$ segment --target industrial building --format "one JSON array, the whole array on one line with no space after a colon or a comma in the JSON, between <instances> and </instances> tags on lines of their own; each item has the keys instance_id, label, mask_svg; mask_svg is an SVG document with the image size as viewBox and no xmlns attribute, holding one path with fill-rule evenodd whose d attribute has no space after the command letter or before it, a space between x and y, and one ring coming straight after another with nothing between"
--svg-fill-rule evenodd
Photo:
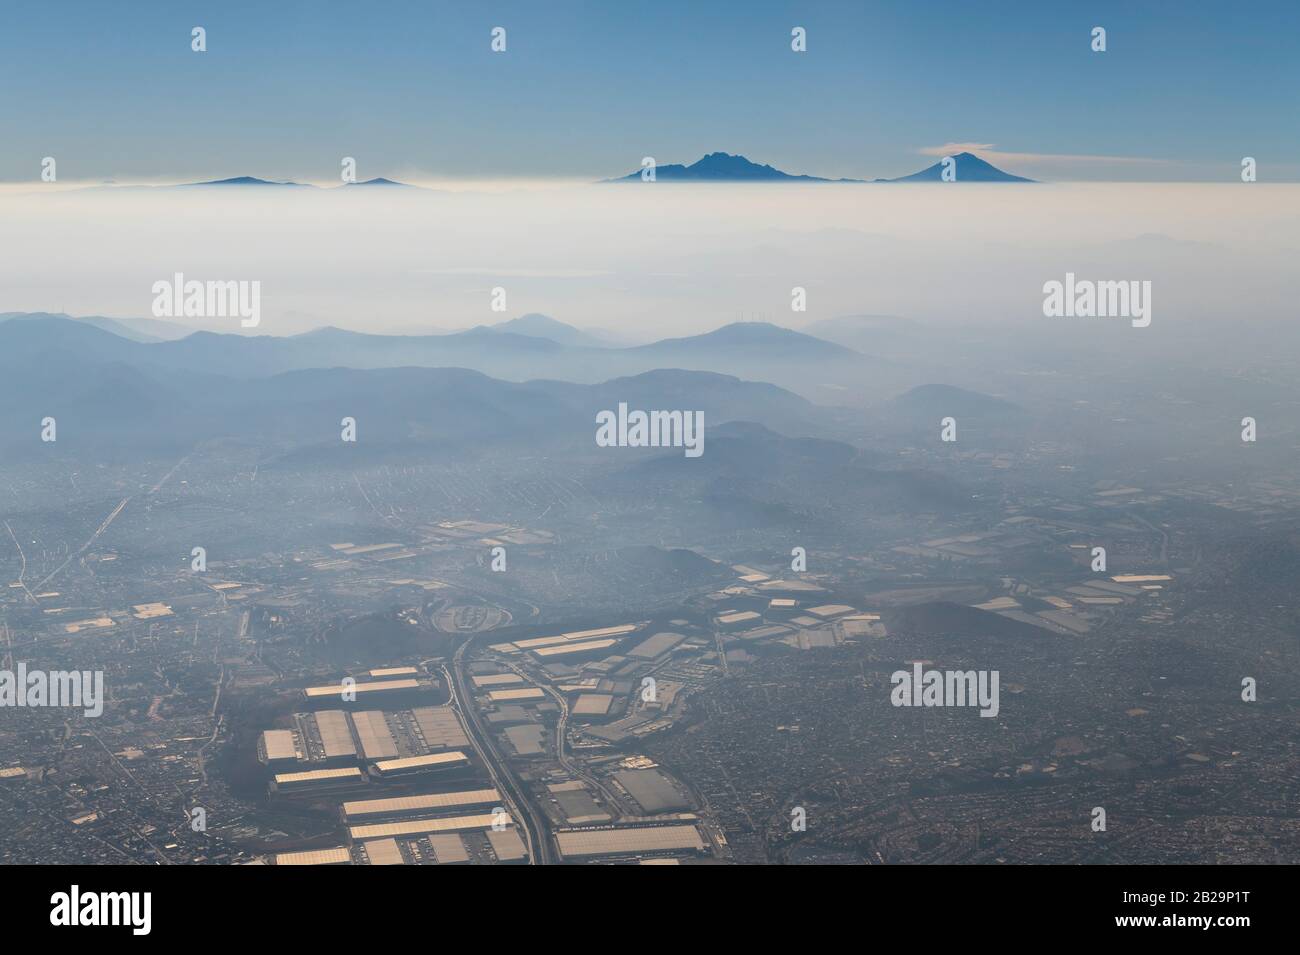
<instances>
[{"instance_id":1,"label":"industrial building","mask_svg":"<svg viewBox=\"0 0 1300 955\"><path fill-rule=\"evenodd\" d=\"M717 622L720 629L729 631L736 630L755 625L762 622L761 615L753 611L737 611L720 614L717 618Z\"/></svg>"},{"instance_id":2,"label":"industrial building","mask_svg":"<svg viewBox=\"0 0 1300 955\"><path fill-rule=\"evenodd\" d=\"M305 698L311 702L348 702L374 699L386 696L394 696L420 690L422 685L417 679L397 679L359 682L345 687L342 683L323 686L307 687L304 691ZM352 694L352 700L345 699L344 693Z\"/></svg>"},{"instance_id":3,"label":"industrial building","mask_svg":"<svg viewBox=\"0 0 1300 955\"><path fill-rule=\"evenodd\" d=\"M590 630L570 632L554 636L531 638L510 643L492 645L490 649L503 653L513 653L570 643L587 642L595 638L620 637L637 629L637 623Z\"/></svg>"},{"instance_id":4,"label":"industrial building","mask_svg":"<svg viewBox=\"0 0 1300 955\"><path fill-rule=\"evenodd\" d=\"M611 822L613 817L597 803L585 783L580 780L568 780L563 782L547 784L547 789L555 802L567 825L576 827Z\"/></svg>"},{"instance_id":5,"label":"industrial building","mask_svg":"<svg viewBox=\"0 0 1300 955\"><path fill-rule=\"evenodd\" d=\"M612 694L592 693L583 693L577 699L572 708L572 715L577 716L583 716L594 717L607 715L613 702Z\"/></svg>"},{"instance_id":6,"label":"industrial building","mask_svg":"<svg viewBox=\"0 0 1300 955\"><path fill-rule=\"evenodd\" d=\"M476 688L480 688L523 683L524 679L521 675L514 673L500 673L472 677L472 682Z\"/></svg>"},{"instance_id":7,"label":"industrial building","mask_svg":"<svg viewBox=\"0 0 1300 955\"><path fill-rule=\"evenodd\" d=\"M546 750L545 743L546 731L543 726L535 724L523 724L505 728L505 735L511 746L519 756L535 756L545 754Z\"/></svg>"},{"instance_id":8,"label":"industrial building","mask_svg":"<svg viewBox=\"0 0 1300 955\"><path fill-rule=\"evenodd\" d=\"M581 830L566 830L555 833L561 856L565 858L587 858L603 856L621 856L663 852L703 852L707 846L695 825L666 825L635 828Z\"/></svg>"},{"instance_id":9,"label":"industrial building","mask_svg":"<svg viewBox=\"0 0 1300 955\"><path fill-rule=\"evenodd\" d=\"M652 815L657 813L688 809L691 804L667 776L655 768L621 770L613 774L613 778L631 797L641 807L644 815Z\"/></svg>"},{"instance_id":10,"label":"industrial building","mask_svg":"<svg viewBox=\"0 0 1300 955\"><path fill-rule=\"evenodd\" d=\"M493 690L488 693L489 700L494 703L505 702L514 702L522 700L544 699L545 693L541 688L528 688L500 690Z\"/></svg>"},{"instance_id":11,"label":"industrial building","mask_svg":"<svg viewBox=\"0 0 1300 955\"><path fill-rule=\"evenodd\" d=\"M830 619L852 613L856 610L850 605L830 604L808 608L807 613L821 619Z\"/></svg>"},{"instance_id":12,"label":"industrial building","mask_svg":"<svg viewBox=\"0 0 1300 955\"><path fill-rule=\"evenodd\" d=\"M455 711L449 706L430 706L416 708L411 711L426 746L432 751L443 749L456 749L470 746L469 741Z\"/></svg>"},{"instance_id":13,"label":"industrial building","mask_svg":"<svg viewBox=\"0 0 1300 955\"><path fill-rule=\"evenodd\" d=\"M582 655L588 655L607 650L619 641L609 638L583 642L543 647L531 651L538 660L549 661L563 659L567 660Z\"/></svg>"},{"instance_id":14,"label":"industrial building","mask_svg":"<svg viewBox=\"0 0 1300 955\"><path fill-rule=\"evenodd\" d=\"M513 823L509 814L482 814L353 826L349 830L350 837L354 840L479 830L490 830L495 822L502 822L508 826Z\"/></svg>"},{"instance_id":15,"label":"industrial building","mask_svg":"<svg viewBox=\"0 0 1300 955\"><path fill-rule=\"evenodd\" d=\"M498 861L502 863L516 863L525 861L528 856L524 843L517 830L512 828L501 830L489 830L486 835Z\"/></svg>"},{"instance_id":16,"label":"industrial building","mask_svg":"<svg viewBox=\"0 0 1300 955\"><path fill-rule=\"evenodd\" d=\"M407 863L396 840L391 838L366 841L362 846L367 860L370 865L401 865Z\"/></svg>"},{"instance_id":17,"label":"industrial building","mask_svg":"<svg viewBox=\"0 0 1300 955\"><path fill-rule=\"evenodd\" d=\"M407 666L368 670L368 675L375 680L384 680L398 678L415 678L421 672L415 667Z\"/></svg>"},{"instance_id":18,"label":"industrial building","mask_svg":"<svg viewBox=\"0 0 1300 955\"><path fill-rule=\"evenodd\" d=\"M282 771L296 763L301 768L349 765L358 762L373 763L451 750L460 751L471 745L459 718L451 707L443 705L389 710L365 709L354 712L332 709L295 714L293 730L267 730L258 738L258 758L265 764ZM443 768L455 762L449 759Z\"/></svg>"},{"instance_id":19,"label":"industrial building","mask_svg":"<svg viewBox=\"0 0 1300 955\"><path fill-rule=\"evenodd\" d=\"M462 864L470 862L470 856L461 837L454 833L430 833L426 838L434 854L436 864Z\"/></svg>"},{"instance_id":20,"label":"industrial building","mask_svg":"<svg viewBox=\"0 0 1300 955\"><path fill-rule=\"evenodd\" d=\"M281 766L288 763L294 763L302 758L302 753L295 734L293 730L266 730L259 738L257 753L259 761L268 766Z\"/></svg>"},{"instance_id":21,"label":"industrial building","mask_svg":"<svg viewBox=\"0 0 1300 955\"><path fill-rule=\"evenodd\" d=\"M287 793L315 789L324 789L361 784L365 783L365 777L359 768L326 769L276 774L273 778L272 786L275 791Z\"/></svg>"},{"instance_id":22,"label":"industrial building","mask_svg":"<svg viewBox=\"0 0 1300 955\"><path fill-rule=\"evenodd\" d=\"M684 634L672 632L659 632L646 639L627 653L629 657L639 660L653 660L669 652L686 639Z\"/></svg>"},{"instance_id":23,"label":"industrial building","mask_svg":"<svg viewBox=\"0 0 1300 955\"><path fill-rule=\"evenodd\" d=\"M346 712L339 710L323 710L312 714L304 714L304 722L310 724L305 728L314 730L320 756L324 761L350 760L356 757L356 749Z\"/></svg>"},{"instance_id":24,"label":"industrial building","mask_svg":"<svg viewBox=\"0 0 1300 955\"><path fill-rule=\"evenodd\" d=\"M449 751L440 753L378 761L371 768L377 776L384 778L453 769L465 768L470 765L469 757L462 751Z\"/></svg>"},{"instance_id":25,"label":"industrial building","mask_svg":"<svg viewBox=\"0 0 1300 955\"><path fill-rule=\"evenodd\" d=\"M370 762L394 758L399 755L397 743L388 725L383 711L363 711L351 714L352 721L360 747L360 755L363 760Z\"/></svg>"},{"instance_id":26,"label":"industrial building","mask_svg":"<svg viewBox=\"0 0 1300 955\"><path fill-rule=\"evenodd\" d=\"M771 619L788 619L799 612L799 606L796 600L789 598L774 598L769 601L767 609L767 616Z\"/></svg>"},{"instance_id":27,"label":"industrial building","mask_svg":"<svg viewBox=\"0 0 1300 955\"><path fill-rule=\"evenodd\" d=\"M497 806L501 801L501 796L495 788L416 795L344 802L341 808L346 820L373 820L388 817L453 810L462 810L482 806Z\"/></svg>"},{"instance_id":28,"label":"industrial building","mask_svg":"<svg viewBox=\"0 0 1300 955\"><path fill-rule=\"evenodd\" d=\"M278 866L289 865L328 865L351 864L352 860L350 850L344 846L335 848L279 853L274 856L274 864Z\"/></svg>"}]
</instances>

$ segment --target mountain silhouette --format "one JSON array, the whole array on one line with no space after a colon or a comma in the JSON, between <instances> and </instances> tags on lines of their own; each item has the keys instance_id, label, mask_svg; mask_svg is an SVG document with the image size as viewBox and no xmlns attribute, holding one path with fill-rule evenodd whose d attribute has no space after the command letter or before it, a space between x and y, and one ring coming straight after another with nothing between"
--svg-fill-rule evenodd
<instances>
[{"instance_id":1,"label":"mountain silhouette","mask_svg":"<svg viewBox=\"0 0 1300 955\"><path fill-rule=\"evenodd\" d=\"M1024 410L1017 405L997 397L944 384L926 384L912 388L894 400L894 405L900 409L924 415L928 417L959 414L976 415L995 415L1018 414Z\"/></svg>"},{"instance_id":2,"label":"mountain silhouette","mask_svg":"<svg viewBox=\"0 0 1300 955\"><path fill-rule=\"evenodd\" d=\"M573 347L606 347L613 343L597 334L588 332L540 313L528 313L515 318L500 322L486 327L495 332L521 335L547 339L562 345Z\"/></svg>"},{"instance_id":3,"label":"mountain silhouette","mask_svg":"<svg viewBox=\"0 0 1300 955\"><path fill-rule=\"evenodd\" d=\"M345 183L344 186L383 186L405 188L418 188L410 184L392 180L382 177L376 177L368 180Z\"/></svg>"},{"instance_id":4,"label":"mountain silhouette","mask_svg":"<svg viewBox=\"0 0 1300 955\"><path fill-rule=\"evenodd\" d=\"M85 316L75 317L62 313L32 313L10 312L0 314L0 323L12 319L31 320L56 319L79 322L96 327L124 339L145 343L174 339L192 333L194 329L155 319L116 319L105 316Z\"/></svg>"},{"instance_id":5,"label":"mountain silhouette","mask_svg":"<svg viewBox=\"0 0 1300 955\"><path fill-rule=\"evenodd\" d=\"M755 163L743 156L714 151L690 165L672 164L655 166L656 181L727 181L750 182L775 181L800 182L858 182L862 180L830 179L815 176L790 174L768 165ZM641 172L637 171L605 182L640 181Z\"/></svg>"},{"instance_id":6,"label":"mountain silhouette","mask_svg":"<svg viewBox=\"0 0 1300 955\"><path fill-rule=\"evenodd\" d=\"M0 322L0 359L21 355L39 362L46 351L72 352L79 360L94 361L108 355L138 367L180 373L246 378L314 368L382 369L405 366L469 368L499 379L521 381L543 377L590 383L666 368L713 372L772 382L800 393L809 392L808 381L855 380L864 366L880 369L880 360L813 336L765 323L737 323L703 334L628 347L605 340L594 345L580 337L566 342L562 324L532 318L520 325L482 326L454 333L383 335L330 327L288 336L238 334L235 321L230 332L199 330L178 339L168 327L169 341L135 341L87 323L53 316L17 315Z\"/></svg>"},{"instance_id":7,"label":"mountain silhouette","mask_svg":"<svg viewBox=\"0 0 1300 955\"><path fill-rule=\"evenodd\" d=\"M309 184L287 181L270 181L251 176L240 176L225 179L179 184L184 187L212 187L235 186L271 186L305 188L316 188Z\"/></svg>"},{"instance_id":8,"label":"mountain silhouette","mask_svg":"<svg viewBox=\"0 0 1300 955\"><path fill-rule=\"evenodd\" d=\"M660 165L655 168L655 181L728 182L822 182L863 183L869 180L843 178L833 179L807 175L790 174L769 165L756 163L743 156L714 151L691 165L674 164ZM1033 182L1033 180L1007 173L969 152L960 152L951 157L955 162L955 182ZM880 178L869 181L876 183L918 182L942 182L943 164L941 160L927 168L907 176L890 179ZM605 182L625 182L640 181L642 173L638 171Z\"/></svg>"},{"instance_id":9,"label":"mountain silhouette","mask_svg":"<svg viewBox=\"0 0 1300 955\"><path fill-rule=\"evenodd\" d=\"M960 152L950 157L954 160L955 182L1035 182L1032 180L1007 173L969 152ZM878 182L906 183L911 182L942 182L943 160L930 166L910 175L893 179L879 179L873 181Z\"/></svg>"},{"instance_id":10,"label":"mountain silhouette","mask_svg":"<svg viewBox=\"0 0 1300 955\"><path fill-rule=\"evenodd\" d=\"M666 357L688 354L704 357L712 353L735 353L739 350L766 352L779 355L786 359L808 359L817 360L855 357L856 353L852 349L799 332L766 322L735 322L703 334L679 338L666 339L629 349L630 352Z\"/></svg>"},{"instance_id":11,"label":"mountain silhouette","mask_svg":"<svg viewBox=\"0 0 1300 955\"><path fill-rule=\"evenodd\" d=\"M284 339L197 333L180 342L139 343L78 321L50 319L0 321L0 449L41 449L30 423L50 414L60 421L59 449L116 447L122 441L153 448L189 447L205 439L232 438L281 447L337 442L337 422L344 412L364 422L370 440L385 444L456 442L471 446L499 442L591 448L596 413L624 402L639 408L669 407L702 410L709 425L742 418L803 430L817 414L810 402L777 386L704 371L666 369L590 384L538 379L510 382L459 367L314 367L267 374L266 369L285 363L284 349L301 348L305 342L333 341L354 352L371 337L332 328ZM479 336L495 345L511 337L536 344L542 340L486 331ZM411 339L393 347L409 350ZM179 362L178 347L190 350Z\"/></svg>"}]
</instances>

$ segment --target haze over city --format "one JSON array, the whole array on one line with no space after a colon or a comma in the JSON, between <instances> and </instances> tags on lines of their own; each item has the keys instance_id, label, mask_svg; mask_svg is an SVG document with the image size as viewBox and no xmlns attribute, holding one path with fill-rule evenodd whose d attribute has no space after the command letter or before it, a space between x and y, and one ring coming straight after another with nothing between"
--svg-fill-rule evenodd
<instances>
[{"instance_id":1,"label":"haze over city","mask_svg":"<svg viewBox=\"0 0 1300 955\"><path fill-rule=\"evenodd\" d=\"M0 863L64 865L35 915L52 926L114 924L142 935L187 912L174 893L207 891L190 872L137 883L118 909L86 866L238 866L243 891L265 878L279 907L332 934L369 912L419 913L426 883L351 879L348 916L320 911L320 884L276 875L282 865L819 865L1053 868L937 886L998 930L1066 930L1143 911L1182 927L1250 925L1246 868L1300 863L1300 476L1300 183L1296 6L1265 2L1240 15L1224 4L564 4L182 5L149 2L15 7L0 43L0 475ZM922 895L873 873L862 889L903 918L928 917ZM1215 899L1173 898L1190 878Z\"/></svg>"}]
</instances>

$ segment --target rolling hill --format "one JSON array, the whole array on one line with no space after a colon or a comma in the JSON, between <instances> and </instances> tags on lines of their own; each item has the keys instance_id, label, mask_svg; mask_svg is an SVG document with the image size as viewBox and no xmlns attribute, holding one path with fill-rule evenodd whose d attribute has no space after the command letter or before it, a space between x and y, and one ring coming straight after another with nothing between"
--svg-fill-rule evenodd
<instances>
[{"instance_id":1,"label":"rolling hill","mask_svg":"<svg viewBox=\"0 0 1300 955\"><path fill-rule=\"evenodd\" d=\"M441 444L486 447L504 441L529 446L594 447L595 413L626 401L632 407L704 411L707 426L738 418L755 418L782 426L808 426L818 418L816 406L776 386L708 372L665 369L586 385L552 380L505 381L459 367L318 367L275 371L301 337L325 339L357 354L369 337L334 329L288 339L197 333L179 342L138 343L81 322L54 318L0 322L0 445L30 447L37 436L37 423L48 414L60 419L59 449L147 441L152 446L186 447L210 438L227 437L287 446L337 442L340 418L350 416L364 422L369 444ZM554 342L487 330L477 335L443 336L459 341L517 339L527 348L560 349ZM384 346L400 351L409 346L400 342Z\"/></svg>"}]
</instances>

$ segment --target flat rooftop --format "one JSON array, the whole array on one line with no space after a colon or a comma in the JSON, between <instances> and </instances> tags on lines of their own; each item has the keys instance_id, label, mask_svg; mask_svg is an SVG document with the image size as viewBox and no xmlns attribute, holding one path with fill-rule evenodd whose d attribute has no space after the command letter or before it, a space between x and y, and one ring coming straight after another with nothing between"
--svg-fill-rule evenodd
<instances>
[{"instance_id":1,"label":"flat rooftop","mask_svg":"<svg viewBox=\"0 0 1300 955\"><path fill-rule=\"evenodd\" d=\"M527 857L527 852L523 841L516 829L507 829L505 830L489 830L486 834L494 853L500 861L505 862L521 860Z\"/></svg>"},{"instance_id":2,"label":"flat rooftop","mask_svg":"<svg viewBox=\"0 0 1300 955\"><path fill-rule=\"evenodd\" d=\"M364 846L368 860L371 865L398 865L405 864L405 860L395 839L389 838L367 841Z\"/></svg>"},{"instance_id":3,"label":"flat rooftop","mask_svg":"<svg viewBox=\"0 0 1300 955\"><path fill-rule=\"evenodd\" d=\"M497 816L491 813L483 814L354 826L348 830L352 840L378 838L491 829ZM504 817L507 826L513 822L507 813Z\"/></svg>"},{"instance_id":4,"label":"flat rooftop","mask_svg":"<svg viewBox=\"0 0 1300 955\"><path fill-rule=\"evenodd\" d=\"M581 631L569 632L555 636L535 638L515 641L513 645L521 649L529 649L567 642L580 642L593 638L619 636L635 630L637 625L633 624L628 624L604 628Z\"/></svg>"},{"instance_id":5,"label":"flat rooftop","mask_svg":"<svg viewBox=\"0 0 1300 955\"><path fill-rule=\"evenodd\" d=\"M470 861L470 856L461 837L455 833L433 833L426 837L434 853L436 862L440 864L451 864L466 863Z\"/></svg>"},{"instance_id":6,"label":"flat rooftop","mask_svg":"<svg viewBox=\"0 0 1300 955\"><path fill-rule=\"evenodd\" d=\"M275 865L326 865L351 864L351 855L349 849L345 847L281 853L275 855Z\"/></svg>"},{"instance_id":7,"label":"flat rooftop","mask_svg":"<svg viewBox=\"0 0 1300 955\"><path fill-rule=\"evenodd\" d=\"M584 693L578 697L572 708L572 714L577 715L604 715L608 713L612 704L613 698L612 694Z\"/></svg>"},{"instance_id":8,"label":"flat rooftop","mask_svg":"<svg viewBox=\"0 0 1300 955\"><path fill-rule=\"evenodd\" d=\"M488 695L489 699L494 702L542 698L546 695L542 689L534 687L528 688L489 691Z\"/></svg>"},{"instance_id":9,"label":"flat rooftop","mask_svg":"<svg viewBox=\"0 0 1300 955\"><path fill-rule=\"evenodd\" d=\"M500 802L500 795L495 788L445 793L425 794L344 802L342 806L344 814L348 819L382 814L399 813L410 813L496 803Z\"/></svg>"},{"instance_id":10,"label":"flat rooftop","mask_svg":"<svg viewBox=\"0 0 1300 955\"><path fill-rule=\"evenodd\" d=\"M524 683L524 678L518 674L514 673L502 673L498 674L491 674L471 677L475 687L481 687Z\"/></svg>"},{"instance_id":11,"label":"flat rooftop","mask_svg":"<svg viewBox=\"0 0 1300 955\"><path fill-rule=\"evenodd\" d=\"M760 615L753 611L738 611L719 615L717 619L720 623L729 624L754 620L761 619Z\"/></svg>"},{"instance_id":12,"label":"flat rooftop","mask_svg":"<svg viewBox=\"0 0 1300 955\"><path fill-rule=\"evenodd\" d=\"M278 785L312 782L340 781L354 779L358 781L364 780L364 776L359 768L351 767L350 768L324 769L299 772L276 774L273 781Z\"/></svg>"},{"instance_id":13,"label":"flat rooftop","mask_svg":"<svg viewBox=\"0 0 1300 955\"><path fill-rule=\"evenodd\" d=\"M292 760L299 758L293 731L289 730L267 730L262 735L262 746L267 761Z\"/></svg>"},{"instance_id":14,"label":"flat rooftop","mask_svg":"<svg viewBox=\"0 0 1300 955\"><path fill-rule=\"evenodd\" d=\"M693 824L619 829L559 831L555 834L561 855L567 858L629 854L660 851L701 851L706 846L697 828Z\"/></svg>"},{"instance_id":15,"label":"flat rooftop","mask_svg":"<svg viewBox=\"0 0 1300 955\"><path fill-rule=\"evenodd\" d=\"M447 751L427 755L384 760L374 763L375 767L381 774L413 769L451 766L461 764L468 763L468 756L462 751Z\"/></svg>"},{"instance_id":16,"label":"flat rooftop","mask_svg":"<svg viewBox=\"0 0 1300 955\"><path fill-rule=\"evenodd\" d=\"M614 639L600 639L587 642L563 644L537 648L532 651L536 656L548 658L572 654L578 654L608 648L618 642Z\"/></svg>"},{"instance_id":17,"label":"flat rooftop","mask_svg":"<svg viewBox=\"0 0 1300 955\"><path fill-rule=\"evenodd\" d=\"M627 655L639 659L653 659L670 650L686 639L684 634L666 631L654 634L631 650Z\"/></svg>"},{"instance_id":18,"label":"flat rooftop","mask_svg":"<svg viewBox=\"0 0 1300 955\"><path fill-rule=\"evenodd\" d=\"M469 742L459 718L449 705L420 707L410 710L429 749L446 748L451 749L468 746Z\"/></svg>"},{"instance_id":19,"label":"flat rooftop","mask_svg":"<svg viewBox=\"0 0 1300 955\"><path fill-rule=\"evenodd\" d=\"M315 724L326 759L349 757L356 756L356 750L346 713L340 710L322 710L308 716Z\"/></svg>"},{"instance_id":20,"label":"flat rooftop","mask_svg":"<svg viewBox=\"0 0 1300 955\"><path fill-rule=\"evenodd\" d=\"M415 679L392 679L372 682L359 682L349 688L359 695L368 693L401 691L418 689L421 684ZM304 692L308 698L320 698L332 696L341 697L345 689L341 683L327 686L307 687Z\"/></svg>"},{"instance_id":21,"label":"flat rooftop","mask_svg":"<svg viewBox=\"0 0 1300 955\"><path fill-rule=\"evenodd\" d=\"M398 755L398 745L388 725L385 715L382 711L365 711L352 713L352 721L360 744L362 757L368 761L390 759Z\"/></svg>"},{"instance_id":22,"label":"flat rooftop","mask_svg":"<svg viewBox=\"0 0 1300 955\"><path fill-rule=\"evenodd\" d=\"M846 605L829 604L808 608L807 612L821 618L828 618L842 615L854 612L856 608Z\"/></svg>"}]
</instances>

